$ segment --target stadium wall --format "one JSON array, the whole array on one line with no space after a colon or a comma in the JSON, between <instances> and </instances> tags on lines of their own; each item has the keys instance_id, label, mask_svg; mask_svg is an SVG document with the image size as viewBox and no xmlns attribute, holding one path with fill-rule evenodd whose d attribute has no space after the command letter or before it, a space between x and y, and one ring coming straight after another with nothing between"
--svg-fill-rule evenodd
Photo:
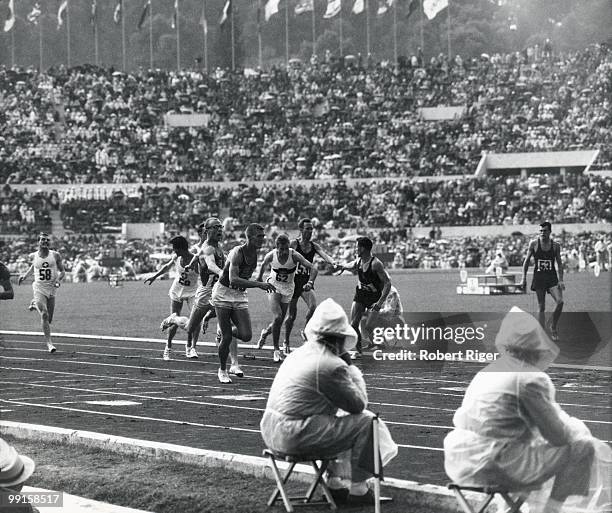
<instances>
[{"instance_id":1,"label":"stadium wall","mask_svg":"<svg viewBox=\"0 0 612 513\"><path fill-rule=\"evenodd\" d=\"M524 177L530 172L541 172L565 174L566 171L588 171L597 158L600 150L578 150L576 151L544 152L512 153L505 154L491 153L484 153L475 174L479 177L488 174L500 174L521 173Z\"/></svg>"}]
</instances>

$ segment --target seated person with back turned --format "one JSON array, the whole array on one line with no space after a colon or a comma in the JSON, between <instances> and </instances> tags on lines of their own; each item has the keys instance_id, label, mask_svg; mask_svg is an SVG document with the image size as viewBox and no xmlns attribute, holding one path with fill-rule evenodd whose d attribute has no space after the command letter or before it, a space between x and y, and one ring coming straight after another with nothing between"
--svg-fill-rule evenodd
<instances>
[{"instance_id":1,"label":"seated person with back turned","mask_svg":"<svg viewBox=\"0 0 612 513\"><path fill-rule=\"evenodd\" d=\"M371 427L374 414L365 409L368 402L364 379L359 369L352 365L348 352L356 344L357 336L341 306L328 298L319 305L305 328L307 342L289 355L279 369L271 388L265 412L260 424L263 439L268 448L276 452L292 455L340 456L328 468L328 485L336 502L354 504L374 504L373 494L368 488L366 480L374 474L364 461L373 451L371 443ZM397 454L397 448L384 424L379 425L381 456L383 466ZM337 410L344 410L345 414L339 414Z\"/></svg>"},{"instance_id":2,"label":"seated person with back turned","mask_svg":"<svg viewBox=\"0 0 612 513\"><path fill-rule=\"evenodd\" d=\"M27 456L19 455L15 449L4 440L0 438L0 495L0 511L14 513L39 513L39 510L25 501L11 502L11 498L20 493L25 483L30 477L34 471L35 467L34 461Z\"/></svg>"},{"instance_id":3,"label":"seated person with back turned","mask_svg":"<svg viewBox=\"0 0 612 513\"><path fill-rule=\"evenodd\" d=\"M445 469L450 478L459 486L498 487L525 497L531 513L584 512L611 511L611 481L612 450L604 443L593 437L582 421L568 415L555 400L555 390L551 379L544 371L557 357L559 350L535 318L514 306L502 322L494 344L502 356L476 374L469 385L461 406L456 412L453 419L454 429L444 439Z\"/></svg>"}]
</instances>

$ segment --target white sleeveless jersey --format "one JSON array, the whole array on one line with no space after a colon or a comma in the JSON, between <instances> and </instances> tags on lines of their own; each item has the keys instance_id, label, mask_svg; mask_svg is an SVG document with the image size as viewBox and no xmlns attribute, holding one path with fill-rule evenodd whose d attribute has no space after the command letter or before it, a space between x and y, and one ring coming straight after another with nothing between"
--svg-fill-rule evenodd
<instances>
[{"instance_id":1,"label":"white sleeveless jersey","mask_svg":"<svg viewBox=\"0 0 612 513\"><path fill-rule=\"evenodd\" d=\"M45 290L52 293L55 291L55 284L57 280L59 272L56 259L56 252L52 250L49 250L49 254L44 258L39 255L38 251L32 254L31 258L33 257L34 278L33 287L34 289Z\"/></svg>"},{"instance_id":2,"label":"white sleeveless jersey","mask_svg":"<svg viewBox=\"0 0 612 513\"><path fill-rule=\"evenodd\" d=\"M268 281L278 289L281 289L283 292L294 288L294 278L297 268L297 264L294 259L293 249L289 249L289 256L286 262L281 264L278 259L278 250L274 249L273 252L270 275Z\"/></svg>"},{"instance_id":3,"label":"white sleeveless jersey","mask_svg":"<svg viewBox=\"0 0 612 513\"><path fill-rule=\"evenodd\" d=\"M199 277L197 271L190 268L188 272L181 264L181 257L176 257L175 264L176 275L169 291L169 297L176 299L183 299L195 296L194 295L198 286Z\"/></svg>"}]
</instances>

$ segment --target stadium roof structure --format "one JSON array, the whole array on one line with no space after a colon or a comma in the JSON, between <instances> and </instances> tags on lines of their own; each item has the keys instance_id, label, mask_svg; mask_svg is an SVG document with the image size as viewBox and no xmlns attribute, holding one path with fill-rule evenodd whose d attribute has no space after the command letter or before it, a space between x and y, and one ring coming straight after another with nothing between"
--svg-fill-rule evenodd
<instances>
[{"instance_id":1,"label":"stadium roof structure","mask_svg":"<svg viewBox=\"0 0 612 513\"><path fill-rule=\"evenodd\" d=\"M475 173L475 177L485 176L489 174L518 174L525 175L535 173L564 174L568 172L587 172L599 155L599 150L578 150L574 151L544 152L516 153L501 154L484 152Z\"/></svg>"}]
</instances>

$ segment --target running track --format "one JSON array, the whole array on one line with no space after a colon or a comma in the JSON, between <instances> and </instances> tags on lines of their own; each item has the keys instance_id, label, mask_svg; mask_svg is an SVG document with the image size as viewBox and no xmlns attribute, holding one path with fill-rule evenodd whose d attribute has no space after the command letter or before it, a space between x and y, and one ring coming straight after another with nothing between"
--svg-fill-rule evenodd
<instances>
[{"instance_id":1,"label":"running track","mask_svg":"<svg viewBox=\"0 0 612 513\"><path fill-rule=\"evenodd\" d=\"M240 359L246 376L229 385L219 385L216 376L218 364L215 349L210 345L199 345L200 360L186 360L183 355L184 346L176 342L174 360L166 363L161 359L162 341L104 339L79 336L65 338L54 335L57 353L49 355L40 336L7 334L0 334L0 415L6 420L93 431L116 435L250 455L260 455L263 448L258 425L277 366L272 362L270 351L256 351L249 346L240 350L241 354L255 355L256 359ZM371 410L380 413L400 447L399 455L388 467L387 476L426 483L443 484L447 482L443 469L442 441L452 424L452 415L459 405L470 378L484 363L448 362L438 368L401 362L375 362L367 355L360 364L368 385ZM597 437L612 444L612 406L609 399L612 386L612 369L608 367L553 367L550 373L557 388L557 399L569 413L582 419Z\"/></svg>"}]
</instances>

